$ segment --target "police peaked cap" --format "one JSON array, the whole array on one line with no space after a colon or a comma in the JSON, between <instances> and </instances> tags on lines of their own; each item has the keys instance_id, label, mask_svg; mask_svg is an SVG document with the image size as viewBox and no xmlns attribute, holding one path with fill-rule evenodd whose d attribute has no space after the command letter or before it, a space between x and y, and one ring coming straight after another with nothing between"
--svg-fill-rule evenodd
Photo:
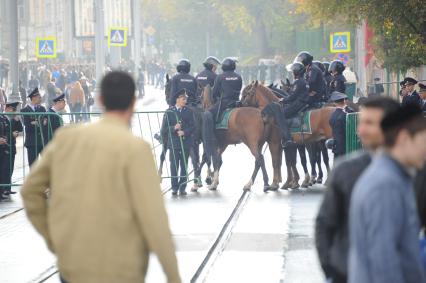
<instances>
[{"instance_id":1,"label":"police peaked cap","mask_svg":"<svg viewBox=\"0 0 426 283\"><path fill-rule=\"evenodd\" d=\"M405 79L404 77L405 85L411 84L414 85L418 83L418 81L413 78L409 77L406 77Z\"/></svg>"},{"instance_id":2,"label":"police peaked cap","mask_svg":"<svg viewBox=\"0 0 426 283\"><path fill-rule=\"evenodd\" d=\"M343 93L337 91L333 91L330 98L330 101L334 102L337 101L342 100L347 98L347 95Z\"/></svg>"},{"instance_id":3,"label":"police peaked cap","mask_svg":"<svg viewBox=\"0 0 426 283\"><path fill-rule=\"evenodd\" d=\"M53 99L53 103L54 101L55 103L60 101L64 101L65 99L65 94L64 93L60 95Z\"/></svg>"},{"instance_id":4,"label":"police peaked cap","mask_svg":"<svg viewBox=\"0 0 426 283\"><path fill-rule=\"evenodd\" d=\"M31 98L37 95L41 95L40 94L37 86L35 89L34 87L34 89L28 96L28 98Z\"/></svg>"},{"instance_id":5,"label":"police peaked cap","mask_svg":"<svg viewBox=\"0 0 426 283\"><path fill-rule=\"evenodd\" d=\"M425 85L421 83L419 83L418 86L419 86L419 90L420 92L425 91L426 91L426 85Z\"/></svg>"},{"instance_id":6,"label":"police peaked cap","mask_svg":"<svg viewBox=\"0 0 426 283\"><path fill-rule=\"evenodd\" d=\"M16 102L8 102L4 105L6 105L6 107L11 107L15 109L16 109L20 102L18 101L14 101Z\"/></svg>"}]
</instances>

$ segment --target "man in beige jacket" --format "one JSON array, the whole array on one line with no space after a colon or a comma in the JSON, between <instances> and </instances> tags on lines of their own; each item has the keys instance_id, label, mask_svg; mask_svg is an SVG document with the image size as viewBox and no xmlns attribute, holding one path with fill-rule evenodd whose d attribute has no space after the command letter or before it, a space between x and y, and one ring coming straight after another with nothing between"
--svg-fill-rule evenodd
<instances>
[{"instance_id":1,"label":"man in beige jacket","mask_svg":"<svg viewBox=\"0 0 426 283\"><path fill-rule=\"evenodd\" d=\"M150 251L157 254L169 283L180 283L174 246L172 240L154 161L149 145L139 138L133 136L129 128L135 101L135 84L130 76L121 72L111 72L102 80L100 100L106 111L102 119L95 123L58 129L54 138L45 149L41 158L33 167L23 186L22 194L27 215L36 229L44 238L50 250L57 256L59 269L63 282L74 283L139 283L144 282ZM50 198L45 198L45 192L50 188Z\"/></svg>"}]
</instances>

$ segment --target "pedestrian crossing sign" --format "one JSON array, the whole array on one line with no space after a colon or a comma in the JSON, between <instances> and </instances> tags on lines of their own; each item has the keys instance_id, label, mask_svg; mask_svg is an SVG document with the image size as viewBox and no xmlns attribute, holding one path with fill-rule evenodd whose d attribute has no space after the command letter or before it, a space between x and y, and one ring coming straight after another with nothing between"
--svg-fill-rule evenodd
<instances>
[{"instance_id":1,"label":"pedestrian crossing sign","mask_svg":"<svg viewBox=\"0 0 426 283\"><path fill-rule=\"evenodd\" d=\"M115 27L111 27L108 34L108 45L111 46L120 46L122 47L127 46L127 28Z\"/></svg>"},{"instance_id":2,"label":"pedestrian crossing sign","mask_svg":"<svg viewBox=\"0 0 426 283\"><path fill-rule=\"evenodd\" d=\"M56 58L56 38L54 37L44 37L42 38L36 38L36 57L39 58Z\"/></svg>"},{"instance_id":3,"label":"pedestrian crossing sign","mask_svg":"<svg viewBox=\"0 0 426 283\"><path fill-rule=\"evenodd\" d=\"M330 52L333 53L346 53L351 51L350 32L338 32L334 33L330 33Z\"/></svg>"}]
</instances>

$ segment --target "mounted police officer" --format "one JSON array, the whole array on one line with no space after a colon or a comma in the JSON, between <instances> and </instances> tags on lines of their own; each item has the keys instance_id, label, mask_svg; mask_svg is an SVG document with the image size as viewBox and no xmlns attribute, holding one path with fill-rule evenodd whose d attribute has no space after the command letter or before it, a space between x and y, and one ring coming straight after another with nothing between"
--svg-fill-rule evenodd
<instances>
[{"instance_id":1,"label":"mounted police officer","mask_svg":"<svg viewBox=\"0 0 426 283\"><path fill-rule=\"evenodd\" d=\"M224 109L235 107L239 100L240 92L242 88L242 77L235 72L236 66L235 60L227 57L222 63L222 67L223 73L217 76L215 81L212 95L214 103L210 109L204 113L203 124L203 138L204 142L211 142L214 137L214 133L215 125Z\"/></svg>"},{"instance_id":2,"label":"mounted police officer","mask_svg":"<svg viewBox=\"0 0 426 283\"><path fill-rule=\"evenodd\" d=\"M335 91L342 93L346 93L346 85L345 87L346 80L342 72L346 69L344 65L341 61L337 60L336 60L331 62L329 69L330 72L333 77L331 82L330 85L330 91L331 93Z\"/></svg>"},{"instance_id":3,"label":"mounted police officer","mask_svg":"<svg viewBox=\"0 0 426 283\"><path fill-rule=\"evenodd\" d=\"M309 103L310 107L315 107L320 103L326 92L326 84L324 79L323 74L319 68L313 64L313 56L309 52L303 51L296 56L295 61L301 63L305 66L306 70L305 75L305 79L309 87Z\"/></svg>"},{"instance_id":4,"label":"mounted police officer","mask_svg":"<svg viewBox=\"0 0 426 283\"><path fill-rule=\"evenodd\" d=\"M220 61L215 57L214 56L211 56L207 57L203 64L205 68L205 69L196 76L196 79L200 87L203 88L209 84L212 88L214 85L214 83L217 76L216 71L217 67L220 65Z\"/></svg>"},{"instance_id":5,"label":"mounted police officer","mask_svg":"<svg viewBox=\"0 0 426 283\"><path fill-rule=\"evenodd\" d=\"M188 96L188 105L195 105L198 103L197 90L197 81L193 76L189 74L191 66L190 62L186 59L181 59L176 68L178 73L172 78L171 83L170 98L169 105L175 105L178 92L185 90Z\"/></svg>"},{"instance_id":6,"label":"mounted police officer","mask_svg":"<svg viewBox=\"0 0 426 283\"><path fill-rule=\"evenodd\" d=\"M292 144L291 133L288 125L286 119L290 119L294 117L301 111L308 108L309 102L309 86L304 78L306 70L305 66L302 63L296 62L288 66L287 65L287 70L292 73L295 80L291 91L289 96L280 100L283 105L282 110L277 104L273 103L269 105L264 109L263 113L273 115L274 119L278 125L281 130L282 136L282 142L284 147L288 146Z\"/></svg>"},{"instance_id":7,"label":"mounted police officer","mask_svg":"<svg viewBox=\"0 0 426 283\"><path fill-rule=\"evenodd\" d=\"M187 175L187 166L190 149L193 143L193 135L195 128L193 114L190 108L186 107L187 95L185 90L181 90L176 94L177 96L175 105L168 110L163 120L162 131L169 131L166 136L170 139L168 145L170 152L170 161L172 180L171 178L172 188L172 195L175 196L179 193L181 195L186 195ZM178 172L180 167L180 175Z\"/></svg>"},{"instance_id":8,"label":"mounted police officer","mask_svg":"<svg viewBox=\"0 0 426 283\"><path fill-rule=\"evenodd\" d=\"M327 82L325 76L326 70L325 66L322 62L318 61L313 61L313 63L311 63L320 69L324 79L325 83L325 91L322 93L321 102L328 102L329 98L329 93L327 87Z\"/></svg>"},{"instance_id":9,"label":"mounted police officer","mask_svg":"<svg viewBox=\"0 0 426 283\"><path fill-rule=\"evenodd\" d=\"M23 127L21 122L18 116L4 115L0 115L0 184L11 184L12 176L14 168L15 158L17 150L16 149L16 138L19 134L23 132ZM0 190L0 200L7 198L9 195L17 193L11 190L11 186L3 186ZM5 112L7 113L16 112L19 102L6 102Z\"/></svg>"}]
</instances>

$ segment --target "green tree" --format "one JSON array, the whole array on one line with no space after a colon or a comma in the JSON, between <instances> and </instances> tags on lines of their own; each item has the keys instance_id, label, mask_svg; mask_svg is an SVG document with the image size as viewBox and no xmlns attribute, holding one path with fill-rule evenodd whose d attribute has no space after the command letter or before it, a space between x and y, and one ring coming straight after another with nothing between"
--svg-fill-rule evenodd
<instances>
[{"instance_id":1,"label":"green tree","mask_svg":"<svg viewBox=\"0 0 426 283\"><path fill-rule=\"evenodd\" d=\"M360 0L293 0L298 6L300 11L310 14L313 20L334 23L334 24L343 22L354 25L359 24L364 20L367 20L368 24L374 32L375 36L374 47L377 57L383 61L384 67L394 71L404 71L411 67L415 67L426 64L426 7L423 0L372 0L368 1Z\"/></svg>"}]
</instances>

